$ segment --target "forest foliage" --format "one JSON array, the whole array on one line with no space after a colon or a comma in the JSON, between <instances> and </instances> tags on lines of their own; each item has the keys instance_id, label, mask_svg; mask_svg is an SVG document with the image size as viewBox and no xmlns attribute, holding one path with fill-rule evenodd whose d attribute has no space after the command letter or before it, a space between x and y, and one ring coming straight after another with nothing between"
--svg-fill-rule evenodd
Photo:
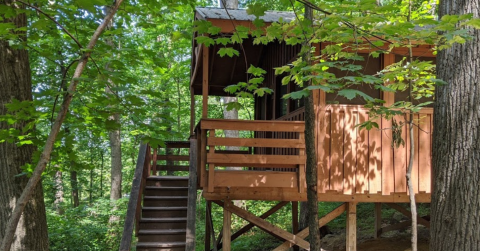
<instances>
[{"instance_id":1,"label":"forest foliage","mask_svg":"<svg viewBox=\"0 0 480 251\"><path fill-rule=\"evenodd\" d=\"M125 215L126 198L120 200L113 206L108 199L109 183L109 161L108 130L121 128L124 171L123 191L129 192L139 145L142 141L160 147L165 140L184 140L188 138L190 106L189 99L191 41L193 31L217 36L219 31L208 22L192 22L194 6L213 6L214 2L189 0L175 1L147 1L128 1L122 5L110 29L105 32L91 57L92 61L81 78L62 131L56 141L51 160L42 178L45 193L51 250L113 250L117 246L121 226L107 227L111 214ZM379 106L382 102L356 90L353 86L363 82L383 91L406 90L408 78L414 80L415 98L433 95L434 85L443 82L435 78L435 67L430 63L414 59L406 69L404 60L390 67L377 76L364 75L361 68L350 62L364 59L353 53L344 51L348 45L352 50L382 48L370 54L374 57L408 45L408 41L432 45L437 50L448 48L452 43L463 43L468 40L470 27L480 28L480 22L471 15L447 16L437 21L430 2L413 1L415 7L410 20L406 20L406 1L387 1L380 5L370 0L346 1L311 1L324 12L317 11L317 18L322 23L315 23L315 30L307 20L274 23L263 31L265 23L260 18L267 9L285 10L301 12L303 2L283 1L240 2L248 13L256 16L255 29L237 26L235 35L214 38L200 35L196 41L208 46L214 44L224 46L218 53L222 56L237 57L241 52L233 49L232 44L241 43L250 33L255 39L255 43L264 44L275 41L284 41L290 45L300 44L306 39L311 43L330 42L322 51L322 55L314 58L316 65L309 65L300 57L290 65L276 69L277 74L287 73L282 83L293 81L301 86L307 81L312 81L314 85L284 97L296 99L309 95L309 91L317 89L336 93L350 99L361 95L379 116L389 116L397 114L398 109L416 111L426 104L396 103L389 107ZM19 145L32 144L39 147L32 163L36 163L75 67L93 31L105 14L105 7L112 3L104 0L71 0L59 1L36 0L20 3L27 5L28 26L19 28L5 22L0 22L0 39L6 40L15 48L28 48L32 72L34 102L14 101L7 106L9 113L0 119L10 125L25 120L29 124L23 131L10 129L0 130L0 143L5 141ZM250 80L228 87L227 91L238 94L242 98L238 104L229 104L230 108L241 108L240 118L251 119L252 95L263 95L272 91L262 86L264 70L249 65ZM73 171L78 172L78 187L81 206L73 207L71 192L74 188L69 175ZM223 110L222 99L210 99L209 108L211 116L221 118ZM0 19L15 16L19 10L0 4ZM329 67L350 71L353 75L337 78L328 72ZM121 114L121 123L117 124L108 119L113 112ZM27 29L28 42L23 41L16 32ZM21 175L30 175L34 165L26 164ZM58 189L64 191L64 201L57 205ZM263 204L251 205L253 211L262 211ZM379 127L371 121L365 128ZM65 173L58 182L58 172ZM108 86L114 93L104 92ZM366 37L368 43L358 42ZM385 87L384 82L393 82ZM201 117L197 108L197 118Z\"/></svg>"}]
</instances>

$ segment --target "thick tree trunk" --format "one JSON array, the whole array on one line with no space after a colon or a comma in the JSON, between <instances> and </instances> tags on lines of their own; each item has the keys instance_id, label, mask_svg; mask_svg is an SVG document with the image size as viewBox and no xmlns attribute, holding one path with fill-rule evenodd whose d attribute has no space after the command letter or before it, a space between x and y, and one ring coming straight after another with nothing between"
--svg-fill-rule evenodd
<instances>
[{"instance_id":1,"label":"thick tree trunk","mask_svg":"<svg viewBox=\"0 0 480 251\"><path fill-rule=\"evenodd\" d=\"M107 24L113 17L124 0L117 0L112 12L105 18L95 31L79 61L76 68L69 87L54 123L48 136L38 162L33 172L21 194L17 201L11 199L10 204L16 204L7 222L2 242L0 246L0 250L5 251L11 250L12 244L15 242L14 237L16 231L20 229L18 225L23 213L28 209L28 205L35 201L37 193L43 194L41 190L41 176L46 167L47 163L49 162L54 145L56 139L66 115L77 86L79 78L84 70L93 49L100 36ZM0 60L6 60L7 64L0 62L2 72L5 68L9 74L1 74L0 76L10 76L10 81L19 78L24 78L23 74L27 75L30 80L30 71L18 71L18 69L23 70L28 67L28 58L26 53L22 57L18 57L17 52L13 52L4 41L0 41ZM4 84L11 89L17 94L22 87L14 81L13 84ZM29 241L34 241L39 245L48 239L46 238L30 238ZM43 223L34 223L28 227L34 227ZM44 250L40 247L27 250ZM29 214L27 210L25 215L29 217L35 214ZM14 163L10 166L18 168L17 163ZM22 23L20 22L16 23L25 26L26 20ZM37 220L41 222L41 214ZM5 110L2 102L2 112ZM12 96L4 95L10 99ZM41 231L36 231L37 236ZM1 1L0 3L8 3L5 1ZM9 0L8 4L12 3ZM5 222L2 218L2 223ZM41 202L43 205L43 198ZM36 205L40 208L39 204Z\"/></svg>"},{"instance_id":2,"label":"thick tree trunk","mask_svg":"<svg viewBox=\"0 0 480 251\"><path fill-rule=\"evenodd\" d=\"M474 39L463 44L458 44L447 50L439 52L437 59L437 73L439 78L445 80L448 84L437 87L434 114L433 157L432 162L434 170L434 191L432 197L432 217L430 250L440 251L465 250L479 250L480 244L480 202L480 93L480 30L471 30ZM440 15L473 13L477 19L480 15L480 0L446 0L440 2Z\"/></svg>"},{"instance_id":3,"label":"thick tree trunk","mask_svg":"<svg viewBox=\"0 0 480 251\"><path fill-rule=\"evenodd\" d=\"M21 166L31 162L35 146L31 145L18 146L14 143L4 142L0 144L0 241L4 238L7 228L7 223L20 196L28 181L28 177L25 175L16 176L22 173ZM7 114L6 104L11 103L15 99L19 101L32 101L32 93L31 74L27 50L15 49L10 47L8 41L0 40L0 115ZM45 208L42 185L40 181L35 188L31 199L27 204L15 232L15 238L11 246L15 250L21 251L34 250L48 250L48 241ZM21 14L12 19L5 19L1 22L12 22L18 27L25 27L27 23L25 14ZM6 122L0 122L0 129L14 128L21 131L26 123L17 123L9 126ZM0 5L10 5L16 1L4 0L0 0ZM26 39L25 35L21 39Z\"/></svg>"}]
</instances>

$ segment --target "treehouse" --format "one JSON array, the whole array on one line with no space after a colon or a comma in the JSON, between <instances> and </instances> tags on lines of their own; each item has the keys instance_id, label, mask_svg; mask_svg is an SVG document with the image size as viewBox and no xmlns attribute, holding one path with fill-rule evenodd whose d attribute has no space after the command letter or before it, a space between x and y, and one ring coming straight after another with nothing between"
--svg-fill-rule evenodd
<instances>
[{"instance_id":1,"label":"treehouse","mask_svg":"<svg viewBox=\"0 0 480 251\"><path fill-rule=\"evenodd\" d=\"M136 215L129 226L135 225L139 240L138 250L193 250L196 194L197 189L202 190L202 196L207 200L207 216L205 250L231 250L230 242L254 226L258 227L284 241L276 250L287 250L292 247L309 249L309 244L306 240L308 229L298 230L298 202L307 201L304 108L303 100L281 99L286 94L300 89L294 84L281 85L283 76L276 76L274 68L289 64L298 57L301 47L287 45L283 42L272 42L265 45L254 45L252 37L244 39L242 44L232 45L241 55L234 57L220 57L219 52L223 45L206 46L198 43L195 38L204 35L195 33L192 45L191 88L191 131L190 142L167 142L165 148L190 148L188 156L177 156L160 154L160 150L143 146L139 156L137 184L131 194L132 215ZM313 94L315 118L315 140L318 175L317 189L319 202L343 202L340 206L326 215L320 216L320 227L346 212L347 250L356 250L356 207L358 203L375 203L375 236L396 228L408 226L408 222L382 228L381 221L381 204L386 204L411 218L409 211L397 204L409 202L406 174L410 152L409 139L406 127L401 131L405 144L397 148L392 147L392 120L380 119L376 121L382 130L374 129L370 130L360 129L357 125L369 119L369 110L364 107L365 101L359 98L349 100L332 93L315 90ZM254 120L234 120L209 118L209 96L231 96L224 90L227 86L247 81L246 71L251 64L266 70L264 86L272 89L273 93L254 98ZM412 177L416 201L420 203L429 203L431 199L432 183L431 153L433 108L426 107L414 116L419 126L414 128L415 150ZM227 10L212 8L196 8L195 20L207 20L220 29L219 36L231 37L238 26L253 27L254 16L247 15L245 10ZM384 54L377 58L369 56L370 50L364 49L356 52L366 60L355 62L362 65L366 74L376 74L387 66L402 59L402 55L406 55L408 49L395 49L395 54ZM158 227L146 227L150 222L159 221L161 214L173 221L186 217L181 232L165 232L175 237L157 238L151 237ZM264 219L288 203L292 203L292 233L271 224ZM255 215L233 204L232 200L278 201L277 205L262 215ZM359 84L360 90L375 98L384 100L387 106L406 98L406 92L390 93ZM224 208L223 231L216 237L211 226L210 206L212 202ZM267 26L281 18L285 21L294 20L295 14L286 12L267 12L263 18ZM414 55L425 60L436 61L430 47L419 45L412 49ZM232 235L230 226L232 213L251 223ZM189 178L159 176L159 170L189 170ZM158 195L156 199L163 199L170 209L161 208L162 202L151 202L155 190L170 191L171 201L163 195ZM222 135L223 130L241 131L245 137L227 138ZM174 166L158 162L169 161L190 161L188 166ZM202 108L202 117L196 118L194 108L199 104ZM325 44L316 44L316 54L320 53ZM429 227L429 221L419 217L418 222ZM203 97L201 103L195 103L195 95ZM163 239L174 240L167 244L160 244ZM155 207L165 211L154 214ZM171 194L177 192L183 196L178 198ZM348 74L337 70L336 75ZM225 150L235 146L237 150ZM239 167L234 170L224 167ZM174 203L184 199L183 203Z\"/></svg>"}]
</instances>

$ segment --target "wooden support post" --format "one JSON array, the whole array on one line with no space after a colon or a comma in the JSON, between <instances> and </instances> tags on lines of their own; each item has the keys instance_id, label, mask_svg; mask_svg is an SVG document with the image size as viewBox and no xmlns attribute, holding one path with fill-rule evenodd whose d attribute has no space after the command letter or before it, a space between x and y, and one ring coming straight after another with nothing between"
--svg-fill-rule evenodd
<instances>
[{"instance_id":1,"label":"wooden support post","mask_svg":"<svg viewBox=\"0 0 480 251\"><path fill-rule=\"evenodd\" d=\"M381 210L382 206L381 203L375 203L374 216L375 214L375 220L374 225L375 223L374 232L374 238L376 239L380 238L382 225L382 214Z\"/></svg>"},{"instance_id":2,"label":"wooden support post","mask_svg":"<svg viewBox=\"0 0 480 251\"><path fill-rule=\"evenodd\" d=\"M196 167L197 161L197 139L190 139L190 159L189 170L188 193L187 216L186 239L186 250L195 250L195 233L196 211L197 186L197 165Z\"/></svg>"},{"instance_id":3,"label":"wooden support post","mask_svg":"<svg viewBox=\"0 0 480 251\"><path fill-rule=\"evenodd\" d=\"M226 199L224 203L223 218L223 242L222 251L230 251L231 249L231 213L229 210L231 206L231 201L227 200Z\"/></svg>"},{"instance_id":4,"label":"wooden support post","mask_svg":"<svg viewBox=\"0 0 480 251\"><path fill-rule=\"evenodd\" d=\"M297 234L299 229L298 214L298 202L296 201L292 201L292 234L296 235ZM295 246L293 247L294 251L299 251L299 247L297 246Z\"/></svg>"},{"instance_id":5,"label":"wooden support post","mask_svg":"<svg viewBox=\"0 0 480 251\"><path fill-rule=\"evenodd\" d=\"M191 101L190 108L190 135L191 137L194 133L195 123L196 118L195 107L195 101L194 90L192 86L190 88L191 98L190 96Z\"/></svg>"},{"instance_id":6,"label":"wooden support post","mask_svg":"<svg viewBox=\"0 0 480 251\"><path fill-rule=\"evenodd\" d=\"M357 203L355 202L349 202L347 206L347 217L346 238L346 251L356 251L356 207Z\"/></svg>"},{"instance_id":7,"label":"wooden support post","mask_svg":"<svg viewBox=\"0 0 480 251\"><path fill-rule=\"evenodd\" d=\"M211 226L210 227L211 221L211 213L210 215L211 207L211 201L206 201L206 208L205 213L206 211L206 218L205 216L206 221L205 228L205 249L203 250L210 250L211 245L211 230L210 232Z\"/></svg>"},{"instance_id":8,"label":"wooden support post","mask_svg":"<svg viewBox=\"0 0 480 251\"><path fill-rule=\"evenodd\" d=\"M202 104L203 102L202 111L202 118L208 118L208 92L209 86L208 88L209 82L209 49L207 46L203 45L204 46L203 51L203 74L202 91L202 95L203 99Z\"/></svg>"}]
</instances>

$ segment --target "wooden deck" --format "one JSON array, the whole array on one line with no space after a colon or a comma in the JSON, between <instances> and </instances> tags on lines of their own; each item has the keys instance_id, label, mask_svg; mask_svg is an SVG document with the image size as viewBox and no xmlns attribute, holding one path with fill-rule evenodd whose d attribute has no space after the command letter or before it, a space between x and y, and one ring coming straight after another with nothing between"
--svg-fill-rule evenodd
<instances>
[{"instance_id":1,"label":"wooden deck","mask_svg":"<svg viewBox=\"0 0 480 251\"><path fill-rule=\"evenodd\" d=\"M203 195L207 200L238 199L292 201L306 201L304 121L289 121L303 118L303 111L299 110L288 117L283 117L275 121L258 121L207 119L202 119L196 129L198 148L197 166L199 175L199 187L204 190ZM384 120L378 121L380 127L385 129L360 130L356 125L368 119L368 110L361 106L351 105L328 105L317 113L317 128L318 192L319 201L360 202L409 202L405 177L409 156L409 145L406 125L402 131L402 135L406 145L394 149L391 142L392 136L391 121ZM412 175L417 202L430 202L431 194L431 161L432 109L426 107L416 117L416 126L414 130L416 156ZM223 130L239 130L241 135L249 135L241 138L223 138ZM225 151L225 146L240 146L243 151L231 152ZM244 167L241 171L225 170L226 166Z\"/></svg>"}]
</instances>

